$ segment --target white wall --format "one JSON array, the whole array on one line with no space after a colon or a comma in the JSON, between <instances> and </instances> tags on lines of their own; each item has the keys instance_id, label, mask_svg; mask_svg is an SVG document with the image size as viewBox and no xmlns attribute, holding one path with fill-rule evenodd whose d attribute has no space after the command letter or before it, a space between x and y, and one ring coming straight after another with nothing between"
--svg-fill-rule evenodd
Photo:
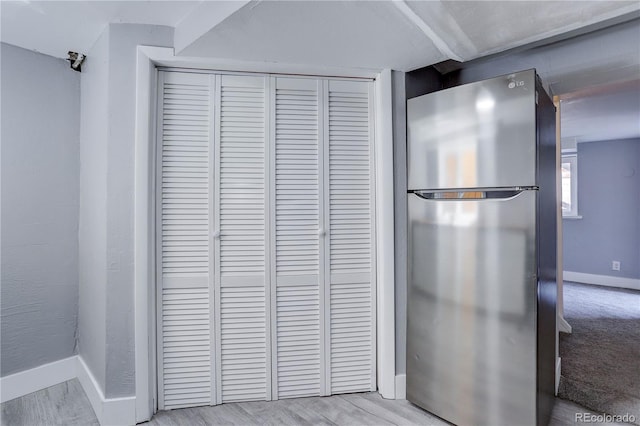
<instances>
[{"instance_id":1,"label":"white wall","mask_svg":"<svg viewBox=\"0 0 640 426\"><path fill-rule=\"evenodd\" d=\"M81 76L80 152L80 211L79 244L80 249L79 264L79 352L104 392L106 372L106 305L105 301L107 260L106 249L106 190L108 127L108 78L109 64L108 60L109 34L108 28L88 52Z\"/></svg>"},{"instance_id":2,"label":"white wall","mask_svg":"<svg viewBox=\"0 0 640 426\"><path fill-rule=\"evenodd\" d=\"M394 215L395 255L395 330L396 352L395 361L396 375L406 374L406 322L407 300L407 254L408 250L407 241L407 185L406 162L406 107L405 84L405 73L400 71L394 71L392 75L393 83L393 95L392 104L394 134L393 138L394 152L394 197L395 211Z\"/></svg>"},{"instance_id":3,"label":"white wall","mask_svg":"<svg viewBox=\"0 0 640 426\"><path fill-rule=\"evenodd\" d=\"M70 69L68 62L2 43L1 48L2 157L1 164L1 225L2 279L1 292L1 377L68 357L76 353L76 333L78 309L78 238L79 156L80 74Z\"/></svg>"},{"instance_id":4,"label":"white wall","mask_svg":"<svg viewBox=\"0 0 640 426\"><path fill-rule=\"evenodd\" d=\"M135 81L136 73L136 45L172 46L174 28L162 26L123 24L111 24L90 51L82 73L81 168L80 249L80 353L99 383L106 398L114 398L135 395L134 327L133 237L134 201Z\"/></svg>"},{"instance_id":5,"label":"white wall","mask_svg":"<svg viewBox=\"0 0 640 426\"><path fill-rule=\"evenodd\" d=\"M109 134L107 174L107 285L109 290L106 295L107 311L107 370L106 397L131 395L135 394L134 323L134 165L135 131L135 86L137 45L169 47L173 45L173 28L164 26L117 24L112 24L110 28L109 113Z\"/></svg>"}]
</instances>

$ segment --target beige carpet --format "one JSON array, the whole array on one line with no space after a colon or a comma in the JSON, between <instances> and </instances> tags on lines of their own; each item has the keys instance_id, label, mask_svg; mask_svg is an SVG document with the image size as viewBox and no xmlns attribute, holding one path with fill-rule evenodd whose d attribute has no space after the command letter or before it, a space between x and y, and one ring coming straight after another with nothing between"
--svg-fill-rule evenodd
<instances>
[{"instance_id":1,"label":"beige carpet","mask_svg":"<svg viewBox=\"0 0 640 426\"><path fill-rule=\"evenodd\" d=\"M635 424L640 425L640 292L636 291L564 282L564 307L565 317L574 331L569 335L561 333L560 342L560 355L562 359L562 373L559 392L559 397L573 401L597 412L618 415L629 414L635 416Z\"/></svg>"}]
</instances>

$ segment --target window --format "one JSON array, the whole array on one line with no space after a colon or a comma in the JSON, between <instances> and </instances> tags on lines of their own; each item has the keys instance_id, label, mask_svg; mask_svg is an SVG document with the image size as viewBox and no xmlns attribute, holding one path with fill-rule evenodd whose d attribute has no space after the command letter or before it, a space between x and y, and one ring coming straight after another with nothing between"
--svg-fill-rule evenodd
<instances>
[{"instance_id":1,"label":"window","mask_svg":"<svg viewBox=\"0 0 640 426\"><path fill-rule=\"evenodd\" d=\"M572 154L570 155L563 155L561 169L562 175L562 213L564 218L579 218L578 212L577 193L577 154Z\"/></svg>"}]
</instances>

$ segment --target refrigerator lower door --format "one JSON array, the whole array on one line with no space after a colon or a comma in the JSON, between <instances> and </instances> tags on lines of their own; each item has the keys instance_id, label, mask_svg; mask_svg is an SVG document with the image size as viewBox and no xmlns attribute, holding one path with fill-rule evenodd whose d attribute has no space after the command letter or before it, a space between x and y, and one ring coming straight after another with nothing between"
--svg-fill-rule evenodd
<instances>
[{"instance_id":1,"label":"refrigerator lower door","mask_svg":"<svg viewBox=\"0 0 640 426\"><path fill-rule=\"evenodd\" d=\"M537 289L536 264L536 190L526 190L509 198L465 199L425 199L409 193L409 277L407 343L407 399L446 420L458 425L536 425L536 311Z\"/></svg>"}]
</instances>

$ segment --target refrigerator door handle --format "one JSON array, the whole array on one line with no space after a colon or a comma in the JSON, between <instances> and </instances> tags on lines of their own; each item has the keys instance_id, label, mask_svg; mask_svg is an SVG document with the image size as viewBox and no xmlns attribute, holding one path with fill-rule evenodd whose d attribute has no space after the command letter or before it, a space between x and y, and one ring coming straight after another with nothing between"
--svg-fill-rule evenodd
<instances>
[{"instance_id":1,"label":"refrigerator door handle","mask_svg":"<svg viewBox=\"0 0 640 426\"><path fill-rule=\"evenodd\" d=\"M408 191L423 199L441 201L453 201L495 199L502 199L506 200L515 198L524 191L538 189L535 187L514 187L510 188L482 189L454 190L439 190L435 191L423 190Z\"/></svg>"}]
</instances>

